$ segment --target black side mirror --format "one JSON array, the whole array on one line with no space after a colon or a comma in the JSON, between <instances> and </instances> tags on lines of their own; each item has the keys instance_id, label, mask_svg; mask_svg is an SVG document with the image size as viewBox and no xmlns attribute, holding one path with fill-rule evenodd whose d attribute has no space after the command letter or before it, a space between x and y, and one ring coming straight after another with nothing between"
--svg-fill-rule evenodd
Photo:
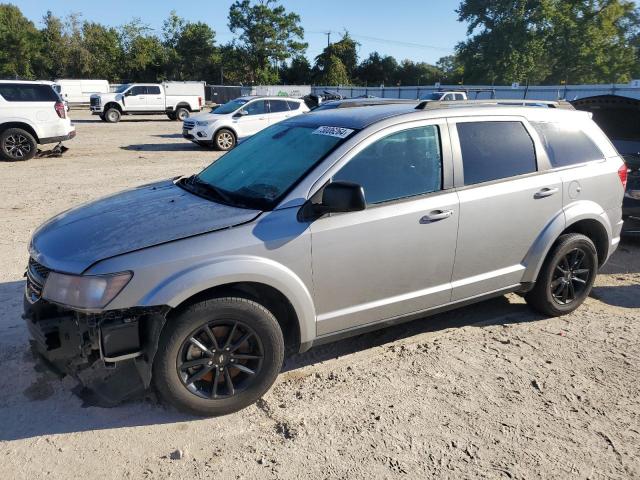
<instances>
[{"instance_id":1,"label":"black side mirror","mask_svg":"<svg viewBox=\"0 0 640 480\"><path fill-rule=\"evenodd\" d=\"M124 95L127 96L132 96L133 94L133 90L129 90L127 91L126 91Z\"/></svg>"},{"instance_id":2,"label":"black side mirror","mask_svg":"<svg viewBox=\"0 0 640 480\"><path fill-rule=\"evenodd\" d=\"M328 213L340 213L365 210L366 206L365 194L362 186L351 182L336 181L328 184L322 191L322 199L320 204L309 202L300 210L300 217L304 222L321 216Z\"/></svg>"}]
</instances>

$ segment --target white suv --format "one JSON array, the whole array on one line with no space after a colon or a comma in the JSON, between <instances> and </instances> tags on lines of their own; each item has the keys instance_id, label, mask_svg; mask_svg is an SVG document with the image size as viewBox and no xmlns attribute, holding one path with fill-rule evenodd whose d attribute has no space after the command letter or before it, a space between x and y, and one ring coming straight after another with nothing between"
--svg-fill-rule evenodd
<instances>
[{"instance_id":1,"label":"white suv","mask_svg":"<svg viewBox=\"0 0 640 480\"><path fill-rule=\"evenodd\" d=\"M189 117L183 124L183 137L202 146L212 146L216 149L226 151L232 149L238 141L250 136L269 126L286 119L310 111L304 101L300 99L281 97L262 97L249 96L238 98L215 108L209 113Z\"/></svg>"},{"instance_id":2,"label":"white suv","mask_svg":"<svg viewBox=\"0 0 640 480\"><path fill-rule=\"evenodd\" d=\"M0 160L11 161L27 160L33 158L37 152L37 144L59 143L75 136L75 129L66 113L66 108L58 93L54 90L52 82L0 80Z\"/></svg>"}]
</instances>

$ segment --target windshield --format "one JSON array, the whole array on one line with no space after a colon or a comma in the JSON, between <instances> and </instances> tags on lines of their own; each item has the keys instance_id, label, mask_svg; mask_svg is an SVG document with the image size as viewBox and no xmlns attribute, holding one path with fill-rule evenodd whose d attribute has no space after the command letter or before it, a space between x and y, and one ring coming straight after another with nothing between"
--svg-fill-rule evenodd
<instances>
[{"instance_id":1,"label":"windshield","mask_svg":"<svg viewBox=\"0 0 640 480\"><path fill-rule=\"evenodd\" d=\"M227 114L232 113L242 106L246 104L249 100L236 99L219 106L212 109L210 113L219 114Z\"/></svg>"},{"instance_id":2,"label":"windshield","mask_svg":"<svg viewBox=\"0 0 640 480\"><path fill-rule=\"evenodd\" d=\"M438 92L433 92L433 93L426 95L421 98L423 100L440 100L441 96L442 98L442 93Z\"/></svg>"},{"instance_id":3,"label":"windshield","mask_svg":"<svg viewBox=\"0 0 640 480\"><path fill-rule=\"evenodd\" d=\"M130 87L130 84L122 84L124 85L120 85L115 91L115 93L122 93Z\"/></svg>"},{"instance_id":4,"label":"windshield","mask_svg":"<svg viewBox=\"0 0 640 480\"><path fill-rule=\"evenodd\" d=\"M240 144L204 170L196 177L198 181L216 189L219 197L221 192L237 206L267 210L273 209L281 199L305 174L347 138L353 134L353 130L342 128L307 126L289 123L272 125Z\"/></svg>"}]
</instances>

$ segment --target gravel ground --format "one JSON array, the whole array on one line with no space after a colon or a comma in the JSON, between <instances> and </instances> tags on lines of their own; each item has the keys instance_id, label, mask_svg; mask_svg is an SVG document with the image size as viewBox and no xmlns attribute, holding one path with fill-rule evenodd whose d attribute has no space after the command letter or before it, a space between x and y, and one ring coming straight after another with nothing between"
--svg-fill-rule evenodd
<instances>
[{"instance_id":1,"label":"gravel ground","mask_svg":"<svg viewBox=\"0 0 640 480\"><path fill-rule=\"evenodd\" d=\"M546 319L530 311L519 297L511 295L460 310L321 347L288 360L274 387L257 405L219 419L195 419L157 405L152 398L109 409L87 407L71 392L76 383L67 377L61 381L36 371L27 349L27 331L20 317L27 242L32 231L45 219L69 207L130 186L200 170L219 155L181 140L179 123L156 117L127 117L117 125L104 124L83 112L71 111L79 132L64 158L0 164L2 191L0 206L0 366L0 479L75 478L380 478L640 478L640 243L625 241L599 277L592 295L576 313L563 318Z\"/></svg>"}]
</instances>

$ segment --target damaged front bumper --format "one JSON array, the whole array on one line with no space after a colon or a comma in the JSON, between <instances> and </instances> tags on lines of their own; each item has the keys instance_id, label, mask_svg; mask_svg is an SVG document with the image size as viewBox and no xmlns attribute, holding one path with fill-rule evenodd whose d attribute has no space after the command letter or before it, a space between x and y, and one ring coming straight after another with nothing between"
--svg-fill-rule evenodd
<instances>
[{"instance_id":1,"label":"damaged front bumper","mask_svg":"<svg viewBox=\"0 0 640 480\"><path fill-rule=\"evenodd\" d=\"M24 315L31 337L32 350L42 359L45 366L59 374L70 375L78 380L96 405L112 406L132 397L140 396L149 386L151 381L151 368L159 336L166 314L166 308L137 308L105 312L100 314L87 314L65 309L40 299L34 302L28 280L24 303Z\"/></svg>"}]
</instances>

